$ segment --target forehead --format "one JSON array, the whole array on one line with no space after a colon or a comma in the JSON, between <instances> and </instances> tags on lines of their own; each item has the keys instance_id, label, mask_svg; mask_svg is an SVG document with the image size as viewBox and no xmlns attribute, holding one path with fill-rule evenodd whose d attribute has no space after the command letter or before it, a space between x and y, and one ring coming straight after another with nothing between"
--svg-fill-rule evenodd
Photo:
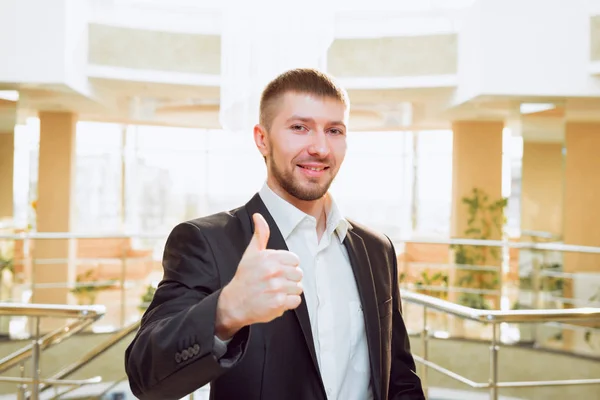
<instances>
[{"instance_id":1,"label":"forehead","mask_svg":"<svg viewBox=\"0 0 600 400\"><path fill-rule=\"evenodd\" d=\"M280 101L278 101L277 108L275 114L275 120L284 121L295 116L302 118L310 118L319 121L327 122L328 121L347 121L347 110L345 104L335 98L318 96L312 94L292 92L288 92L283 95Z\"/></svg>"}]
</instances>

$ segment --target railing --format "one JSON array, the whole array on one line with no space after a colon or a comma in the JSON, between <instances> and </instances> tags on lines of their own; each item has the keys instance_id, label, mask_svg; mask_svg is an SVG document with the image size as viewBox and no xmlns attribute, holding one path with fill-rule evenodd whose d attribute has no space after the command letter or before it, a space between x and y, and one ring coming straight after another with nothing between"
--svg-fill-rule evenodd
<instances>
[{"instance_id":1,"label":"railing","mask_svg":"<svg viewBox=\"0 0 600 400\"><path fill-rule=\"evenodd\" d=\"M400 283L401 288L467 305L460 300L464 294L493 300L489 307L470 307L480 309L499 309L505 311L523 309L558 309L576 307L600 307L600 247L581 246L542 242L522 242L499 240L477 240L463 239L441 240L396 240L395 244L399 254L412 245L447 245L451 254L446 261L429 262L399 261L401 275L412 275L412 279L406 279ZM584 326L576 322L555 321L536 324L526 322L516 327L517 333L512 332L510 341L530 343L536 347L565 351L600 358L600 350L592 344L600 338L600 323ZM492 265L462 265L454 262L453 249L459 246L497 248L502 256ZM470 273L477 274L494 274L499 279L492 289L456 284L458 274ZM484 327L459 333L470 339L489 339L493 332ZM444 273L449 282L425 283L418 276L428 270L431 277L437 271ZM420 311L413 313L409 304L409 323L422 324ZM449 336L459 334L445 327L438 330ZM574 272L565 272L562 266L566 264ZM576 271L582 264L588 272ZM571 254L581 258L572 263Z\"/></svg>"},{"instance_id":2,"label":"railing","mask_svg":"<svg viewBox=\"0 0 600 400\"><path fill-rule=\"evenodd\" d=\"M498 389L503 388L518 388L542 386L591 385L600 385L600 379L582 379L550 380L511 382L500 382L498 378L499 328L500 323L532 323L555 322L600 322L600 308L581 308L550 310L515 310L505 311L497 310L491 311L474 309L430 296L404 291L400 291L403 302L423 306L423 324L420 334L423 347L423 356L414 355L415 360L423 365L422 380L426 391L428 386L428 370L432 369L474 389L489 389L490 395L490 400L497 400L499 396ZM489 381L482 383L476 382L431 361L428 353L429 331L427 321L427 313L430 309L492 326L492 337L490 341L490 356Z\"/></svg>"},{"instance_id":3,"label":"railing","mask_svg":"<svg viewBox=\"0 0 600 400\"><path fill-rule=\"evenodd\" d=\"M0 381L19 383L19 399L29 398L33 400L39 400L41 384L54 385L77 386L101 382L100 376L84 380L71 380L56 378L44 379L40 377L40 357L43 350L71 336L100 318L104 315L106 309L102 306L77 306L34 304L22 304L0 303L0 316L23 316L32 319L34 328L31 345L24 348L0 360L0 373L15 365L22 364L21 372L24 373L24 361L31 358L31 378L22 377L0 377ZM78 320L41 338L40 333L40 320L45 317L70 319L74 318ZM31 384L28 397L26 392L27 383Z\"/></svg>"},{"instance_id":4,"label":"railing","mask_svg":"<svg viewBox=\"0 0 600 400\"><path fill-rule=\"evenodd\" d=\"M107 310L106 316L92 327L96 331L117 331L138 320L149 299L142 299L145 289L155 284L162 277L161 254L167 234L118 234L114 235L67 233L26 233L0 235L0 241L10 241L22 249L22 256L15 257L13 264L21 272L15 276L10 301L27 303L45 291L58 290L73 292L77 289L88 290L97 289L98 297L95 301L106 306ZM483 298L492 302L492 308L507 310L514 308L526 309L600 306L600 298L594 300L591 295L548 289L543 286L548 282L562 281L565 286L584 276L578 272L565 272L562 268L554 269L545 267L554 263L563 264L563 256L570 253L593 255L600 257L600 248L536 242L535 240L554 240L550 235L546 237L538 232L528 234L535 241L519 242L504 240L472 240L468 239L434 240L423 239L413 240L398 239L394 241L398 253L404 253L406 247L417 244L446 246L447 257L441 261L407 261L399 265L400 271L410 277L401 283L401 288L435 296L465 305L471 304L461 301L461 297ZM89 253L84 255L73 252L63 257L44 258L33 251L40 242L62 240L69 240L74 248L81 245L81 239L125 239L135 242L130 246L128 241L111 257L102 257ZM593 339L600 338L600 329L561 322L549 322L529 330L523 328L518 340L532 341L547 346L563 345L570 351L578 351L600 357L600 352L589 346L576 350L566 339L551 343L544 342L546 332L572 331L579 344L583 336L591 334ZM36 272L53 268L103 269L96 265L104 265L105 270L110 269L112 274L101 279L87 278L66 282L52 277L42 280ZM484 265L457 262L452 251L457 246L498 249L500 257ZM475 274L494 276L498 281L489 287L479 287L475 285L461 285L452 275ZM417 282L415 278L423 271L442 271L449 282ZM13 336L26 332L29 328L12 324ZM420 325L420 313L410 314L415 319L408 322ZM142 256L130 253L131 248L147 251ZM595 277L600 292L600 272ZM469 335L479 335L479 332L468 332ZM7 297L0 293L6 302ZM524 282L531 287L525 288Z\"/></svg>"},{"instance_id":5,"label":"railing","mask_svg":"<svg viewBox=\"0 0 600 400\"><path fill-rule=\"evenodd\" d=\"M582 320L575 314L579 309L569 308L549 311L544 308L583 307L600 307L600 301L567 293L546 291L541 283L550 280L561 279L567 281L580 276L579 272L565 272L561 269L550 269L543 267L558 260L562 263L563 255L569 253L600 255L600 248L553 243L476 240L464 239L440 240L393 240L398 253L403 253L406 247L414 244L447 246L450 254L455 246L468 246L500 249L500 259L485 265L460 264L450 255L443 261L400 262L400 271L409 275L425 270L444 271L448 274L469 272L495 274L499 280L493 288L467 287L450 281L445 284L409 281L401 282L406 304L405 316L408 325L425 327L424 331L431 332L432 320L427 318L427 310L435 310L469 320L480 322L483 327L493 325L490 333L484 338L494 344L491 351L497 363L497 348L502 332L498 327L502 323L535 324L532 341L540 348L540 327L549 327L563 331L571 331L599 336L599 329L581 324ZM36 268L42 267L46 270L57 264L82 265L92 266L96 263L115 263L117 273L109 280L117 291L112 301L108 296L95 300L106 306L107 315L113 318L109 328L116 334L74 363L47 380L37 379L39 392L60 384L75 387L74 382L65 378L103 353L105 349L135 330L146 301L140 298L144 288L153 279L144 276L140 279L131 278L130 274L135 267L134 261L151 262L156 278L162 276L160 257L167 234L115 235L58 233L23 233L14 235L0 235L0 240L20 244L24 257L14 257L14 267L29 265L13 286L12 302L28 302L31 294L53 289L70 290L79 287L90 288L108 283L96 280L73 282L43 281L36 279ZM38 241L69 240L74 247L81 239L134 239L143 243L137 247L153 253L138 257L128 254L128 248L123 248L118 257L81 257L74 253L62 257L46 258L37 257L30 251ZM71 335L93 325L98 329L97 319L85 319L71 322L66 329L58 329L36 340L37 324L28 328L34 332L32 344L0 360L0 373L21 363L25 360ZM488 311L456 304L457 296L464 294L474 295L495 299L498 311ZM492 391L502 387L513 387L514 382L498 382L493 373L489 383L478 383L446 370L447 374L474 388L488 388ZM516 265L517 272L531 280L530 301L523 303L519 297L524 293L522 285L511 274ZM430 369L440 370L428 358L426 349L423 358L416 358ZM3 380L25 384L22 377ZM516 296L520 301L519 307L510 306ZM413 312L412 308L424 307L424 313ZM447 337L460 334L446 330ZM552 240L537 234L537 239ZM425 349L428 336L423 334ZM437 297L425 296L421 293L430 293ZM527 382L521 382L519 387L526 386ZM542 310L527 310L523 308L536 308ZM78 381L80 385L91 381ZM6 293L1 297L6 300ZM426 299L428 305L422 304Z\"/></svg>"},{"instance_id":6,"label":"railing","mask_svg":"<svg viewBox=\"0 0 600 400\"><path fill-rule=\"evenodd\" d=\"M146 288L162 278L161 254L167 234L118 234L112 235L68 233L43 233L26 232L18 234L0 234L0 241L18 243L22 254L13 259L14 268L20 271L15 277L10 301L29 302L32 294L35 302L36 295L52 290L75 291L79 289L99 292L97 302L107 306L107 316L102 319L103 328L95 325L97 329L116 331L137 320L145 305L141 298ZM467 294L495 299L495 308L511 308L501 301L510 297L512 302L518 302L519 307L532 308L552 308L548 301L558 302L562 306L600 305L600 299L594 300L587 297L548 291L540 287L540 283L557 280L570 281L579 274L567 273L560 269L549 269L544 266L553 263L556 258L561 265L563 254L572 253L600 255L600 248L553 243L517 242L502 240L471 240L463 239L441 240L411 240L399 239L394 241L398 252L403 253L404 247L416 244L427 245L442 245L451 248L457 246L469 246L481 248L497 248L502 257L486 265L473 265L457 263L450 255L442 263L424 262L409 262L401 266L401 271L409 275L413 272L429 269L444 272L448 274L470 271L474 273L494 275L497 279L497 284L490 288L468 287L450 282L446 285L421 283L417 285L409 281L401 283L402 287L423 293L436 292L449 298ZM124 244L113 257L100 257L89 254L83 256L74 251L61 257L43 258L31 250L40 242L62 240L69 240L74 248L81 245L79 241L87 239L118 239L137 241L137 245ZM113 272L106 279L86 278L68 282L50 279L41 280L35 272L50 269L58 264L60 268L93 269L100 264ZM532 287L526 290L532 300L523 302L517 292L524 291L514 273L526 274ZM130 254L131 247L147 251L143 256ZM144 276L134 274L141 269L140 264L145 264ZM516 264L518 271L510 271ZM5 302L9 299L0 293ZM50 301L54 303L63 303L66 301ZM520 252L516 256L510 252ZM535 240L541 237L538 232ZM600 291L600 272L598 278Z\"/></svg>"}]
</instances>

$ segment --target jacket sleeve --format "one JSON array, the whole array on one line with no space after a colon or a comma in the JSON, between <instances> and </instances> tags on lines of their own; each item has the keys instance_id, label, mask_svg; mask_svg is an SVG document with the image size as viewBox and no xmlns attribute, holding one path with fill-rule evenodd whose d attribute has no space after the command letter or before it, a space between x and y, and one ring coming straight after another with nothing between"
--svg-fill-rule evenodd
<instances>
[{"instance_id":1,"label":"jacket sleeve","mask_svg":"<svg viewBox=\"0 0 600 400\"><path fill-rule=\"evenodd\" d=\"M420 379L416 373L416 366L411 351L408 333L402 314L402 308L398 283L398 270L396 254L392 243L393 270L392 283L392 313L392 342L391 347L392 357L389 390L389 400L425 400L425 398Z\"/></svg>"},{"instance_id":2,"label":"jacket sleeve","mask_svg":"<svg viewBox=\"0 0 600 400\"><path fill-rule=\"evenodd\" d=\"M208 242L199 228L191 223L182 223L175 227L167 239L163 259L164 276L157 289L150 305L142 318L140 328L134 339L125 352L125 368L133 394L141 400L167 399L180 399L214 380L239 362L245 351L249 338L250 328L246 327L239 331L227 345L225 350L219 352L216 347L215 332L216 307L221 290L218 269Z\"/></svg>"}]
</instances>

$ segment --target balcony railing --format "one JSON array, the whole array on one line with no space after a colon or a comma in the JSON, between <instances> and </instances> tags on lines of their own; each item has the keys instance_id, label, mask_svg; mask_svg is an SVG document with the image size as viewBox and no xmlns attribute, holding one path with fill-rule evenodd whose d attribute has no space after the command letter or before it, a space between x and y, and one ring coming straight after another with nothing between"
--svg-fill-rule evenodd
<instances>
[{"instance_id":1,"label":"balcony railing","mask_svg":"<svg viewBox=\"0 0 600 400\"><path fill-rule=\"evenodd\" d=\"M476 309L518 310L537 309L568 309L574 307L600 307L600 248L545 242L556 238L531 233L532 240L525 242L502 240L495 241L462 239L442 240L393 240L399 257L400 285L403 289L431 296ZM0 285L0 297L4 302L29 303L45 293L60 293L61 302L85 304L89 302L106 305L106 316L91 326L94 331L116 331L138 321L152 294L153 289L162 277L161 257L167 234L117 234L25 233L0 235L0 241L12 245L14 256L11 261L15 272L10 285ZM577 322L555 321L538 324L524 323L507 330L504 325L499 332L501 342L533 342L536 346L554 348L600 357L600 350L585 343L600 339L600 328L592 324L581 324ZM438 335L457 336L489 340L493 333L487 325L477 329L458 332L436 320L430 320L430 328ZM489 257L486 262L461 262L456 255L461 249L497 249L498 258ZM61 257L41 257L35 250L47 241L58 243L68 241L72 250ZM13 317L9 332L12 337L27 337L32 330L25 321ZM405 312L409 327L422 325L422 313L414 310L417 306L408 303ZM46 272L53 268L60 270L69 269L69 274L79 279L55 279ZM106 243L113 243L111 252L106 252ZM45 280L41 279L38 271L46 271ZM575 263L568 258L572 255L580 257ZM86 277L88 271L95 272Z\"/></svg>"},{"instance_id":2,"label":"balcony railing","mask_svg":"<svg viewBox=\"0 0 600 400\"><path fill-rule=\"evenodd\" d=\"M405 317L409 330L419 335L423 344L423 353L415 358L425 368L422 374L427 384L427 370L435 370L475 389L488 389L493 400L500 388L560 385L586 385L599 383L597 379L515 382L499 382L497 374L498 349L500 345L522 342L532 343L535 348L549 347L599 357L598 349L577 345L580 341L600 338L599 299L592 296L596 287L600 291L600 272L579 272L577 265L564 268L568 254L575 254L593 263L582 270L600 271L596 264L600 258L600 248L536 242L492 241L454 239L450 240L393 240L397 251ZM0 242L12 244L14 255L11 261L14 271L12 284L3 284L0 296L11 309L11 313L0 313L0 319L11 318L10 333L13 337L31 337L32 344L0 361L0 374L64 339L66 331L70 334L86 329L117 332L108 341L93 349L80 360L46 380L38 376L3 379L17 383L37 382L39 392L57 385L76 387L93 381L69 381L71 374L103 353L103 349L135 331L141 314L152 296L151 290L162 276L161 256L167 234L115 235L44 233L22 233L15 235L0 235ZM483 339L490 342L490 377L488 382L477 382L432 362L428 355L428 342L431 337ZM59 289L61 296L71 302L82 301L81 293L95 293L94 303L106 306L104 318L78 318L95 308L83 304L58 306L28 304L38 294ZM455 254L462 249L482 249L497 248L500 256L485 263L459 262ZM37 244L46 241L69 241L69 249L84 249L80 252L71 251L63 257L39 257L35 250ZM67 311L74 320L65 328L55 329L41 336L36 315L64 315ZM47 278L50 268L71 268L70 274L81 277L67 282ZM450 317L474 322L481 327L458 330L446 323ZM488 286L462 282L461 277L492 277ZM117 251L106 252L103 246L111 240ZM42 268L46 273L44 282L38 278ZM92 270L100 274L86 277L85 272ZM587 292L577 285L586 282ZM517 330L520 337L510 337ZM562 335L563 339L547 339Z\"/></svg>"},{"instance_id":3,"label":"balcony railing","mask_svg":"<svg viewBox=\"0 0 600 400\"><path fill-rule=\"evenodd\" d=\"M428 387L427 380L429 368L475 389L488 389L490 394L490 400L499 400L499 388L514 388L554 386L600 385L600 379L577 379L504 382L499 381L498 376L499 369L498 364L500 338L499 333L500 324L507 323L584 322L600 323L600 308L583 308L540 310L510 310L506 311L494 310L479 310L455 304L448 301L429 296L406 291L402 291L401 295L403 302L417 305L423 307L423 321L420 336L422 341L423 351L422 356L415 355L415 360L423 366L421 376L424 388ZM427 321L428 310L433 310L447 315L451 315L489 325L492 329L492 336L490 342L490 359L489 378L488 382L476 382L429 360L429 350L428 345L430 334Z\"/></svg>"},{"instance_id":4,"label":"balcony railing","mask_svg":"<svg viewBox=\"0 0 600 400\"><path fill-rule=\"evenodd\" d=\"M58 377L45 379L40 377L40 358L42 351L72 336L103 316L105 312L105 307L96 305L83 307L79 306L53 305L47 304L20 304L0 303L0 316L20 316L33 320L32 343L16 352L5 357L0 361L0 374L14 366L20 364L22 373L24 373L24 362L31 358L31 377L12 377L0 376L0 381L19 384L18 399L23 400L27 398L34 400L38 400L42 385L78 386L101 382L101 376L83 380L71 380ZM40 319L47 318L75 319L75 321L49 334L42 337L40 333ZM27 384L30 384L30 390L27 394Z\"/></svg>"}]
</instances>

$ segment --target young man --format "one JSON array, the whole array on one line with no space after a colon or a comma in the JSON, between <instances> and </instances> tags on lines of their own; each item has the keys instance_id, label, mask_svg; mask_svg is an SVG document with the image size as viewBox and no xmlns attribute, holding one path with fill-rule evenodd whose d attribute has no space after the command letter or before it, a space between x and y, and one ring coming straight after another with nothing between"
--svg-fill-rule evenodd
<instances>
[{"instance_id":1,"label":"young man","mask_svg":"<svg viewBox=\"0 0 600 400\"><path fill-rule=\"evenodd\" d=\"M168 238L164 253L164 276L144 317L139 331L125 354L127 372L133 393L141 399L178 399L211 382L211 400L317 400L321 399L360 400L372 399L425 400L410 349L406 328L401 313L395 252L389 238L345 220L328 191L344 159L349 109L348 94L326 75L312 69L296 69L278 76L263 91L260 108L260 123L254 129L254 141L266 161L267 177L265 185L247 204L237 209L183 223L175 227Z\"/></svg>"}]
</instances>

